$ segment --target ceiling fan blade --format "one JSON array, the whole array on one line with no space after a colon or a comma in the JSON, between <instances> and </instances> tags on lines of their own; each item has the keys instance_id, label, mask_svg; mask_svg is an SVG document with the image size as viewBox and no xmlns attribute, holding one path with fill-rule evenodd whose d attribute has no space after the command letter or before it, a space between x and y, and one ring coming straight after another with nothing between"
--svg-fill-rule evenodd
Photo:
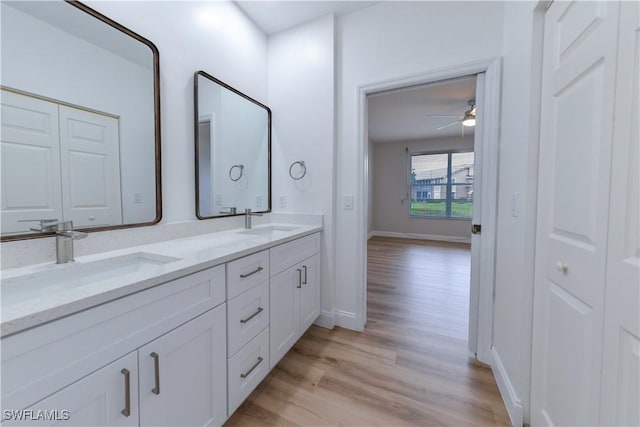
<instances>
[{"instance_id":1,"label":"ceiling fan blade","mask_svg":"<svg viewBox=\"0 0 640 427\"><path fill-rule=\"evenodd\" d=\"M456 115L439 115L432 114L425 116L428 118L461 118L460 116Z\"/></svg>"},{"instance_id":2,"label":"ceiling fan blade","mask_svg":"<svg viewBox=\"0 0 640 427\"><path fill-rule=\"evenodd\" d=\"M459 119L458 121L457 119L456 121L446 124L435 129L437 130L441 130L456 124L460 123Z\"/></svg>"}]
</instances>

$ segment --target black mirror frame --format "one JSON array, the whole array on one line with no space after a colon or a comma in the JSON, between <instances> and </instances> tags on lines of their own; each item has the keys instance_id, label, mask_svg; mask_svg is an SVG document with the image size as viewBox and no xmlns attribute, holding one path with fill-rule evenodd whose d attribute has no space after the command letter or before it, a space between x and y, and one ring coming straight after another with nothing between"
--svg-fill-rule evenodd
<instances>
[{"instance_id":1,"label":"black mirror frame","mask_svg":"<svg viewBox=\"0 0 640 427\"><path fill-rule=\"evenodd\" d=\"M271 169L272 163L272 113L270 108L209 74L201 70L194 73L194 146L195 155L194 159L195 163L195 212L198 219L202 220L244 215L243 213L229 214L224 214L212 216L201 216L200 211L199 182L199 150L198 145L199 133L198 110L198 75L204 77L242 97L266 110L268 117L268 145L267 149L268 157L268 206L267 210L255 211L261 213L270 213L272 209L272 173Z\"/></svg>"},{"instance_id":2,"label":"black mirror frame","mask_svg":"<svg viewBox=\"0 0 640 427\"><path fill-rule=\"evenodd\" d=\"M160 102L160 82L159 59L159 52L154 43L104 15L76 0L63 0L68 4L79 9L84 12L105 23L149 47L153 54L154 96L154 110L155 124L154 128L155 138L155 160L156 216L151 222L118 225L88 228L78 228L79 231L88 232L97 232L154 225L160 222L162 218L162 195L161 160L161 125ZM37 234L33 233L25 234L19 234L4 236L0 236L0 242L50 237L56 232L43 232Z\"/></svg>"}]
</instances>

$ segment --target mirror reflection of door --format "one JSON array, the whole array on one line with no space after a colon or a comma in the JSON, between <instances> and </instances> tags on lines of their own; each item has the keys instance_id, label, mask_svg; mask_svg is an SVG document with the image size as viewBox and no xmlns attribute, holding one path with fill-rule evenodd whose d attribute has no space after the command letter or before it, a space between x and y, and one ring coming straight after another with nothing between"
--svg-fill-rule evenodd
<instances>
[{"instance_id":1,"label":"mirror reflection of door","mask_svg":"<svg viewBox=\"0 0 640 427\"><path fill-rule=\"evenodd\" d=\"M76 229L91 230L156 224L160 219L162 210L160 178L160 108L158 51L154 44L81 3L56 0L52 1L0 1L0 38L2 42L2 72L0 78L2 97L3 138L2 215L1 239L5 241L36 237L42 233L29 231L39 223L17 221L39 219L72 220ZM14 103L16 97L24 98Z\"/></svg>"},{"instance_id":2,"label":"mirror reflection of door","mask_svg":"<svg viewBox=\"0 0 640 427\"><path fill-rule=\"evenodd\" d=\"M30 96L2 90L2 234L26 232L36 224L23 221L45 219L72 220L75 227L90 227L123 224L120 179L119 121L117 117L81 109Z\"/></svg>"},{"instance_id":3,"label":"mirror reflection of door","mask_svg":"<svg viewBox=\"0 0 640 427\"><path fill-rule=\"evenodd\" d=\"M200 204L201 214L204 216L211 216L216 214L216 208L222 208L220 206L216 207L214 202L215 198L213 193L214 185L214 175L212 172L212 157L215 150L214 144L215 140L215 120L213 115L199 118L198 141L198 151L199 155L198 159L200 172L198 177L199 183Z\"/></svg>"}]
</instances>

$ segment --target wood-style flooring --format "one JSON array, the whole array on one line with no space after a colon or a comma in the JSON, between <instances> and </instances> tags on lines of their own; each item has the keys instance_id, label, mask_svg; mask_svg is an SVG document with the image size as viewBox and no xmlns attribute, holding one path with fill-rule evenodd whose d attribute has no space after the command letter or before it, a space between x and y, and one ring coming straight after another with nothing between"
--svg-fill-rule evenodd
<instances>
[{"instance_id":1,"label":"wood-style flooring","mask_svg":"<svg viewBox=\"0 0 640 427\"><path fill-rule=\"evenodd\" d=\"M484 366L469 357L467 346L470 252L469 245L386 238L372 238L368 246L368 319L364 333L337 328L332 331L313 325L227 422L227 426L279 425L291 426L509 426L509 420L490 368Z\"/></svg>"}]
</instances>

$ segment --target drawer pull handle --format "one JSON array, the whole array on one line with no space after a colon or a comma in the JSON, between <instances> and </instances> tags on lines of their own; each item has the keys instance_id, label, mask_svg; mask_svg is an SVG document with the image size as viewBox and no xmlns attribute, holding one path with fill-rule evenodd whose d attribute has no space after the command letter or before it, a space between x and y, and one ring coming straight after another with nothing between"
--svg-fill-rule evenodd
<instances>
[{"instance_id":1,"label":"drawer pull handle","mask_svg":"<svg viewBox=\"0 0 640 427\"><path fill-rule=\"evenodd\" d=\"M160 393L160 373L159 360L159 356L156 352L152 352L150 355L154 360L154 367L155 383L155 387L151 390L153 394L159 395Z\"/></svg>"},{"instance_id":2,"label":"drawer pull handle","mask_svg":"<svg viewBox=\"0 0 640 427\"><path fill-rule=\"evenodd\" d=\"M240 320L240 324L241 322L243 324L248 322L263 311L263 307L259 307L256 312L251 315L245 319Z\"/></svg>"},{"instance_id":3,"label":"drawer pull handle","mask_svg":"<svg viewBox=\"0 0 640 427\"><path fill-rule=\"evenodd\" d=\"M263 360L263 358L259 356L257 361L247 372L239 374L242 379L246 378L250 375L252 371L254 371Z\"/></svg>"},{"instance_id":4,"label":"drawer pull handle","mask_svg":"<svg viewBox=\"0 0 640 427\"><path fill-rule=\"evenodd\" d=\"M301 269L297 269L298 275L298 285L295 287L300 288L301 288L302 280L302 271Z\"/></svg>"},{"instance_id":5,"label":"drawer pull handle","mask_svg":"<svg viewBox=\"0 0 640 427\"><path fill-rule=\"evenodd\" d=\"M263 267L260 266L255 269L255 270L245 274L241 274L240 277L242 278L246 278L254 274L258 273L263 270Z\"/></svg>"},{"instance_id":6,"label":"drawer pull handle","mask_svg":"<svg viewBox=\"0 0 640 427\"><path fill-rule=\"evenodd\" d=\"M304 273L304 279L302 283L303 284L307 284L307 266L305 265L303 265Z\"/></svg>"},{"instance_id":7,"label":"drawer pull handle","mask_svg":"<svg viewBox=\"0 0 640 427\"><path fill-rule=\"evenodd\" d=\"M125 417L129 417L131 413L130 384L130 371L123 368L120 372L124 375L125 391L125 408L121 412Z\"/></svg>"}]
</instances>

